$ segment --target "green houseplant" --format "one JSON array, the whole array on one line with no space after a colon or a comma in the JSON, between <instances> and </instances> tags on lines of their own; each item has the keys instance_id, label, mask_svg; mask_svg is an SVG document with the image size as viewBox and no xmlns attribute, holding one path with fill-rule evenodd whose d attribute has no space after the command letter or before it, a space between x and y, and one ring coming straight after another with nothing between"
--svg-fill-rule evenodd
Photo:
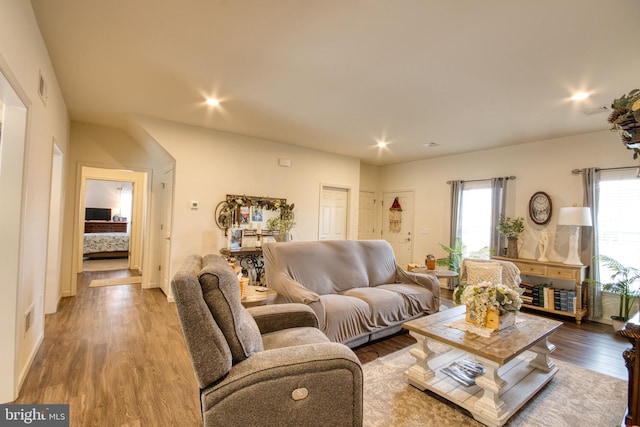
<instances>
[{"instance_id":1,"label":"green houseplant","mask_svg":"<svg viewBox=\"0 0 640 427\"><path fill-rule=\"evenodd\" d=\"M521 216L514 219L500 215L496 229L505 236L508 242L507 251L507 258L518 258L518 250L517 243L519 235L524 231L524 220Z\"/></svg>"},{"instance_id":2,"label":"green houseplant","mask_svg":"<svg viewBox=\"0 0 640 427\"><path fill-rule=\"evenodd\" d=\"M617 260L605 255L601 255L593 258L597 262L601 262L603 266L613 272L610 279L611 281L607 283L603 283L588 279L587 282L591 284L601 285L603 291L612 293L619 296L619 312L617 316L610 316L614 324L614 329L619 329L617 326L622 324L630 318L631 311L637 303L640 295L640 270L632 267L625 266Z\"/></svg>"},{"instance_id":3,"label":"green houseplant","mask_svg":"<svg viewBox=\"0 0 640 427\"><path fill-rule=\"evenodd\" d=\"M490 254L490 250L487 246L475 251L468 251L467 247L460 238L456 238L452 246L449 246L439 243L440 247L448 254L446 257L438 258L435 263L439 266L448 267L449 270L459 273L459 272L463 258L467 257L474 258L487 258Z\"/></svg>"},{"instance_id":4,"label":"green houseplant","mask_svg":"<svg viewBox=\"0 0 640 427\"><path fill-rule=\"evenodd\" d=\"M267 220L267 228L277 233L274 236L277 241L290 241L290 230L296 225L293 212L294 204L290 205L286 205L282 207L280 216L271 218Z\"/></svg>"}]
</instances>

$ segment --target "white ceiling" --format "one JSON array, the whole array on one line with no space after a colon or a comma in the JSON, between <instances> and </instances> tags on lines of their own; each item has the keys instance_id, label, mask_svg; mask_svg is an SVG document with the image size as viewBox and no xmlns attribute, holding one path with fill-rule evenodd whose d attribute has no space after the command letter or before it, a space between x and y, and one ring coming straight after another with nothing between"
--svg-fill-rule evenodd
<instances>
[{"instance_id":1,"label":"white ceiling","mask_svg":"<svg viewBox=\"0 0 640 427\"><path fill-rule=\"evenodd\" d=\"M121 127L128 115L142 115L287 143L360 158L369 164L389 164L607 129L607 114L585 115L582 110L610 104L612 99L640 85L640 1L636 0L365 0L111 0L31 0L72 120ZM577 103L567 98L579 90L592 94L587 101ZM206 96L218 96L222 103L216 108L203 104ZM378 138L390 142L385 150L373 147ZM441 145L431 148L423 146L431 141Z\"/></svg>"}]
</instances>

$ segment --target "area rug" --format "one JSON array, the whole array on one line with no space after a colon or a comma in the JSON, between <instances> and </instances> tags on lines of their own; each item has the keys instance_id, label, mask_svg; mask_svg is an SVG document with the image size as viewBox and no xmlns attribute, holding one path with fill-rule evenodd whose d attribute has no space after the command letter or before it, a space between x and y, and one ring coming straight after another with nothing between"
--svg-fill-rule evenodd
<instances>
[{"instance_id":1,"label":"area rug","mask_svg":"<svg viewBox=\"0 0 640 427\"><path fill-rule=\"evenodd\" d=\"M103 259L83 260L83 271L108 271L115 270L128 269L128 258L111 258L107 259Z\"/></svg>"},{"instance_id":2,"label":"area rug","mask_svg":"<svg viewBox=\"0 0 640 427\"><path fill-rule=\"evenodd\" d=\"M92 280L89 287L99 287L119 285L139 284L142 283L142 276L134 276L132 277L115 278L105 279L100 279Z\"/></svg>"},{"instance_id":3,"label":"area rug","mask_svg":"<svg viewBox=\"0 0 640 427\"><path fill-rule=\"evenodd\" d=\"M562 361L554 360L559 369L555 377L517 413L510 419L506 426L513 427L518 426L535 427L588 426L599 427L619 425L625 413L627 400L627 382L622 380L579 367ZM399 427L428 426L438 427L449 426L483 426L464 410L429 392L423 392L409 385L403 373L416 361L409 353L410 347L363 365L364 377L364 425L368 427L387 426ZM446 348L442 345L430 346L434 351L441 352Z\"/></svg>"}]
</instances>

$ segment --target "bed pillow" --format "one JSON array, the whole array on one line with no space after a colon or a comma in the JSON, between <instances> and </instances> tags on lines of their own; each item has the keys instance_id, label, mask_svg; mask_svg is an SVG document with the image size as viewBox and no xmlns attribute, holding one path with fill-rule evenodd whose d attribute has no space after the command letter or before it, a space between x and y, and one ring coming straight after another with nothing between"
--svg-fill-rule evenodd
<instances>
[{"instance_id":1,"label":"bed pillow","mask_svg":"<svg viewBox=\"0 0 640 427\"><path fill-rule=\"evenodd\" d=\"M496 284L502 284L502 266L497 262L476 262L468 261L465 263L467 279L466 282L469 284L475 284L487 281Z\"/></svg>"}]
</instances>

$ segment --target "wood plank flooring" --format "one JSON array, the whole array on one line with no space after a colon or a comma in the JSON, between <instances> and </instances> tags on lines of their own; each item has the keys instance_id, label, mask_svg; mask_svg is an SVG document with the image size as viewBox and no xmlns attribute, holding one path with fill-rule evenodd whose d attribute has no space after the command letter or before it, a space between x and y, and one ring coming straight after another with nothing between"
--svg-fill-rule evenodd
<instances>
[{"instance_id":1,"label":"wood plank flooring","mask_svg":"<svg viewBox=\"0 0 640 427\"><path fill-rule=\"evenodd\" d=\"M135 274L127 270L105 272L87 272L79 276L77 297L64 298L57 313L46 316L44 341L25 380L16 403L70 403L71 426L161 426L169 425L194 426L200 424L198 389L184 342L175 307L159 289L141 290L140 285L130 285L89 288L88 284L94 279L131 276ZM610 326L584 322L579 327L569 319L551 339L557 347L553 357L626 380L627 374L621 354L630 345L613 334ZM356 349L356 355L365 363L413 344L415 340L407 334L397 335ZM451 301L442 299L444 304L452 305Z\"/></svg>"}]
</instances>

